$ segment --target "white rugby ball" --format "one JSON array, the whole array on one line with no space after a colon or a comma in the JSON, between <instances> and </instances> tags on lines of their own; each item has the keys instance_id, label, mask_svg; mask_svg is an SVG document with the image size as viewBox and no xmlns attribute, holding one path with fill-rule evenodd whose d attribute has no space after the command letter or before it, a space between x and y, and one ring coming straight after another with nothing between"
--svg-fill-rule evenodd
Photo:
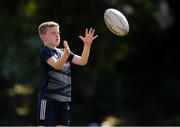
<instances>
[{"instance_id":1,"label":"white rugby ball","mask_svg":"<svg viewBox=\"0 0 180 127\"><path fill-rule=\"evenodd\" d=\"M125 36L129 31L129 24L125 16L119 11L115 9L111 8L107 9L104 13L104 19L107 26L110 30L113 33L119 36Z\"/></svg>"}]
</instances>

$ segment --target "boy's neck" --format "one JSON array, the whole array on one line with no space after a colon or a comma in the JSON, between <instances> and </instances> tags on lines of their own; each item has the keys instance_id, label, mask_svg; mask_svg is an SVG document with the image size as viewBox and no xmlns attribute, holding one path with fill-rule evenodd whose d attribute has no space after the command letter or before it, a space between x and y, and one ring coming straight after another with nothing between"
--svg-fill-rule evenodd
<instances>
[{"instance_id":1,"label":"boy's neck","mask_svg":"<svg viewBox=\"0 0 180 127\"><path fill-rule=\"evenodd\" d=\"M56 49L58 47L50 45L44 43L44 47L45 46L52 49Z\"/></svg>"}]
</instances>

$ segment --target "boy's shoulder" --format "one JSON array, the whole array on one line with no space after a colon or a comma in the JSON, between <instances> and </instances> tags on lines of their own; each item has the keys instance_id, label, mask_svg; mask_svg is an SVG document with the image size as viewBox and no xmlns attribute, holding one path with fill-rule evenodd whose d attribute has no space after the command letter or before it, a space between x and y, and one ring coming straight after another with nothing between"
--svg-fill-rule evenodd
<instances>
[{"instance_id":1,"label":"boy's shoulder","mask_svg":"<svg viewBox=\"0 0 180 127\"><path fill-rule=\"evenodd\" d=\"M60 53L64 52L64 48L60 48L52 49L44 46L45 47L43 47L40 49L40 53L53 52L60 52Z\"/></svg>"},{"instance_id":2,"label":"boy's shoulder","mask_svg":"<svg viewBox=\"0 0 180 127\"><path fill-rule=\"evenodd\" d=\"M40 52L50 50L49 48L44 46L44 48L43 46L40 50Z\"/></svg>"},{"instance_id":3,"label":"boy's shoulder","mask_svg":"<svg viewBox=\"0 0 180 127\"><path fill-rule=\"evenodd\" d=\"M48 54L52 54L52 50L49 48L44 46L44 47L41 48L39 52L41 56L42 55L43 56Z\"/></svg>"}]
</instances>

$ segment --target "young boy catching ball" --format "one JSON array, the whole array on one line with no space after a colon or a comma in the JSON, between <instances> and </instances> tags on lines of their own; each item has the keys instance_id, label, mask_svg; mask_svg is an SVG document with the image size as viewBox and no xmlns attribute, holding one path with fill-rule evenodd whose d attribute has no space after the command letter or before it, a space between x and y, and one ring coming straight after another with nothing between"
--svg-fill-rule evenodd
<instances>
[{"instance_id":1,"label":"young boy catching ball","mask_svg":"<svg viewBox=\"0 0 180 127\"><path fill-rule=\"evenodd\" d=\"M94 34L95 30L91 28L85 30L85 37L81 36L78 37L83 41L84 45L83 50L81 56L75 54L71 52L69 47L67 41L63 41L64 48L62 49L57 48L58 45L59 47L60 41L60 30L59 32L60 27L58 23L51 21L47 21L49 22L44 22L40 25L38 29L39 35L44 45L41 49L39 54L40 64L42 70L43 78L43 82L42 87L40 91L38 109L39 109L38 116L38 125L43 126L69 126L70 118L70 111L69 105L71 101L71 72L70 63L72 63L78 65L84 65L87 63L89 56L91 45L94 39L97 38L97 35L94 36Z\"/></svg>"}]
</instances>

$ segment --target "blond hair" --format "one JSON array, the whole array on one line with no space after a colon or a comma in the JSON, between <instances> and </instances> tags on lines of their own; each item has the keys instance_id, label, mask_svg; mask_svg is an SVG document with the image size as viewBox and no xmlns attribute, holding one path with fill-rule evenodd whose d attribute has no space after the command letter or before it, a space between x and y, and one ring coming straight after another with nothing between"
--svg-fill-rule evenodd
<instances>
[{"instance_id":1,"label":"blond hair","mask_svg":"<svg viewBox=\"0 0 180 127\"><path fill-rule=\"evenodd\" d=\"M44 22L39 25L38 29L39 35L44 34L46 34L48 28L57 26L58 28L59 26L59 24L53 21L46 21L48 22Z\"/></svg>"}]
</instances>

